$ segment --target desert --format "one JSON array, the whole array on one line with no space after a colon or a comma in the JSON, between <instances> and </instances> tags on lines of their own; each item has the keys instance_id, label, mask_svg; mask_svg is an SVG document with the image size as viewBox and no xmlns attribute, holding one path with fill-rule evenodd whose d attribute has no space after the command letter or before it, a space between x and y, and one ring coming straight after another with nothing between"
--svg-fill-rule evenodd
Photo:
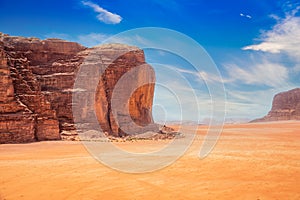
<instances>
[{"instance_id":1,"label":"desert","mask_svg":"<svg viewBox=\"0 0 300 200\"><path fill-rule=\"evenodd\" d=\"M122 1L98 0L0 1L0 200L127 200L277 200L300 200L300 2L296 0L195 1L173 0Z\"/></svg>"},{"instance_id":2,"label":"desert","mask_svg":"<svg viewBox=\"0 0 300 200\"><path fill-rule=\"evenodd\" d=\"M155 172L138 174L127 174L112 169L100 163L91 156L80 142L60 141L48 141L25 144L5 144L0 146L0 162L1 180L0 189L1 199L118 199L256 199L300 199L298 184L300 180L300 165L299 161L300 149L300 123L296 121L265 122L258 123L226 125L216 146L208 156L202 159L197 158L199 151L208 127L204 126L200 127L194 142L185 154L172 165ZM113 144L127 151L136 152L143 148L144 152L162 148L170 141L163 140L157 141L147 140L140 140L136 141L117 142ZM160 159L165 159L162 154Z\"/></svg>"}]
</instances>

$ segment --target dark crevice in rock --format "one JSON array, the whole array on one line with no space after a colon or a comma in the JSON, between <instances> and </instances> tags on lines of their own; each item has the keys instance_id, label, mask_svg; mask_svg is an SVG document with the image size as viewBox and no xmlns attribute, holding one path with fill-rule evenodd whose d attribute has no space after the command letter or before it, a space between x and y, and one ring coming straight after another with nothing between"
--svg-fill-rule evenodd
<instances>
[{"instance_id":1,"label":"dark crevice in rock","mask_svg":"<svg viewBox=\"0 0 300 200\"><path fill-rule=\"evenodd\" d=\"M108 102L107 108L107 112L106 116L109 128L107 131L109 134L112 134L112 129L111 114L111 106L109 94L109 90L107 89L105 90L105 94L106 102ZM102 79L105 86L105 88L108 88L107 85L107 81L105 77L102 78Z\"/></svg>"}]
</instances>

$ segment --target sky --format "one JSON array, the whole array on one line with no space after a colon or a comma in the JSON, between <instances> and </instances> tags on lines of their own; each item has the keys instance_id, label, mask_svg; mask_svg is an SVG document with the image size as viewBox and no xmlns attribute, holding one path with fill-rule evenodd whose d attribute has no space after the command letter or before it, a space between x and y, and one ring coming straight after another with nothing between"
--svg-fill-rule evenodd
<instances>
[{"instance_id":1,"label":"sky","mask_svg":"<svg viewBox=\"0 0 300 200\"><path fill-rule=\"evenodd\" d=\"M148 27L157 27L169 29L183 34L199 43L211 58L218 72L202 70L195 70L192 65L179 56L171 53L155 50L145 50L146 59L155 69L158 82L163 84L156 86L154 104L154 116L157 121L187 120L198 121L205 121L211 117L212 101L208 85L222 82L226 97L225 104L226 120L238 121L258 118L266 115L271 108L272 98L276 93L300 87L300 5L299 1L249 0L193 0L71 0L42 0L38 1L30 0L0 0L0 32L16 36L37 37L42 39L51 38L60 38L81 43L83 45L90 47L97 45L116 34L137 28ZM192 114L183 116L176 100L176 96L182 96L180 103ZM167 88L172 86L176 91L175 97ZM223 101L223 98L216 97L215 101ZM197 102L190 101L196 96ZM143 40L143 34L138 36Z\"/></svg>"}]
</instances>

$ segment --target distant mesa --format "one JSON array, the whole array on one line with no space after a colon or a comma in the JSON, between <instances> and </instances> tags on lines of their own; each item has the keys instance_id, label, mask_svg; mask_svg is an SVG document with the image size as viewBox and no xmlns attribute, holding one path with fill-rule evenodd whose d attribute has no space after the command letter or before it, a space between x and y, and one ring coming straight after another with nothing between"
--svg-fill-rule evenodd
<instances>
[{"instance_id":1,"label":"distant mesa","mask_svg":"<svg viewBox=\"0 0 300 200\"><path fill-rule=\"evenodd\" d=\"M76 76L81 65L94 62L90 65L97 66L101 72L105 63L111 63L103 73L101 77L97 77L99 81L97 88L95 100L96 104L95 108L88 102L84 102L84 105L80 105L82 109L82 123L89 123L84 121L86 116L96 113L98 121L103 131L110 136L122 137L127 134L123 131L123 127L128 127L132 121L141 126L148 126L147 130L140 129L139 132L148 131L154 131L158 132L158 126L153 122L152 113L152 106L154 91L155 73L151 66L145 62L144 52L136 47L118 44L112 44L91 48L87 48L77 43L56 39L50 39L42 40L34 38L15 37L0 33L0 143L19 143L46 140L60 140L63 132L75 131L75 126L72 111L72 94L75 92L80 92L84 94L85 90L78 88L73 88ZM114 87L120 78L131 69L136 69L136 76L126 83L126 88L137 86L141 82L149 82L149 83L137 89L130 98L128 106L123 108L129 110L131 116L124 116L122 109L118 114L122 115L118 120L112 115L111 102L112 94ZM90 60L90 55L97 50L103 59ZM136 68L141 65L148 66L143 68ZM123 54L116 58L114 56L121 53Z\"/></svg>"},{"instance_id":2,"label":"distant mesa","mask_svg":"<svg viewBox=\"0 0 300 200\"><path fill-rule=\"evenodd\" d=\"M280 93L276 95L275 96L273 100L272 107L271 111L265 117L251 121L254 122L262 122L271 121L292 120L300 120L300 88L297 88L292 90Z\"/></svg>"}]
</instances>

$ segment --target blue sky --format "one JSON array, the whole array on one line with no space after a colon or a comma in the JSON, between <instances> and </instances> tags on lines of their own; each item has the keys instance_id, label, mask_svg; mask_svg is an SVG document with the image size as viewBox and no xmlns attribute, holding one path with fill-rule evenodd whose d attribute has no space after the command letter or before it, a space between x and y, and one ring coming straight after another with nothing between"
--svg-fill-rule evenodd
<instances>
[{"instance_id":1,"label":"blue sky","mask_svg":"<svg viewBox=\"0 0 300 200\"><path fill-rule=\"evenodd\" d=\"M275 93L294 88L300 85L299 77L300 73L300 4L295 1L253 0L243 0L239 1L233 0L200 0L196 1L186 0L93 0L66 0L62 1L54 0L49 1L42 0L38 1L28 0L24 1L18 0L0 0L0 31L12 35L43 38L56 37L78 42L87 46L97 45L107 38L115 34L135 28L146 27L161 27L171 29L183 33L197 41L209 54L215 63L223 78L227 98L226 105L227 118L232 119L248 118L253 119L265 115L271 107L271 101ZM199 107L203 110L199 116L200 120L205 120L210 117L208 109L209 97L205 85L205 81L221 81L213 74L192 71L188 64L171 55L145 51L148 62L162 63L166 66L171 66L188 79L200 100ZM168 120L179 120L177 110L165 95L162 89L157 88L155 104L160 105L168 112ZM175 82L169 76L168 72L159 65L154 65L160 79L169 82ZM162 113L163 109L158 108L155 113L157 120L164 120L159 117L167 115ZM185 120L196 120L192 115ZM203 80L204 84L200 84L199 77Z\"/></svg>"}]
</instances>

